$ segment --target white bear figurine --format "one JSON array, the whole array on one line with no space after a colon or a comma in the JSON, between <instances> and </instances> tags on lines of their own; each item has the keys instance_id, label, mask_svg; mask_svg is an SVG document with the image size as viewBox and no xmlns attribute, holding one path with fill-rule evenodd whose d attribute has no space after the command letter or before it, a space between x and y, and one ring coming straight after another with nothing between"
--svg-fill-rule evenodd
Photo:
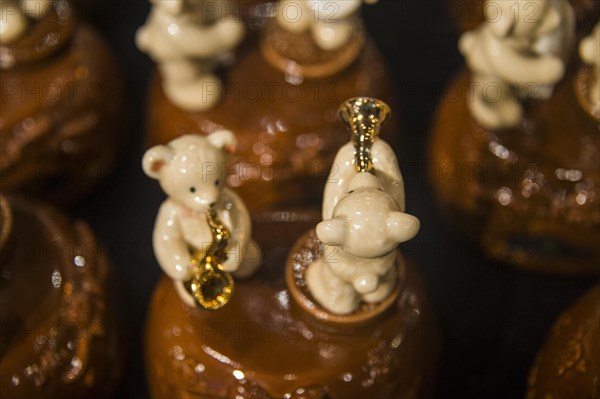
<instances>
[{"instance_id":1,"label":"white bear figurine","mask_svg":"<svg viewBox=\"0 0 600 399\"><path fill-rule=\"evenodd\" d=\"M143 170L150 177L159 181L160 186L168 196L161 206L155 224L153 238L154 251L161 268L172 279L181 298L190 306L194 306L194 301L183 285L192 275L192 254L208 250L212 242L212 235L207 220L207 213L211 207L220 220L226 225L230 232L230 239L227 252L228 258L223 264L225 272L235 272L236 277L246 277L255 271L261 260L260 248L251 240L251 222L248 210L239 196L225 185L227 152L234 151L236 144L235 136L229 131L221 130L207 136L193 135L185 135L175 139L166 145L160 145L150 148L143 157Z\"/></svg>"},{"instance_id":2,"label":"white bear figurine","mask_svg":"<svg viewBox=\"0 0 600 399\"><path fill-rule=\"evenodd\" d=\"M459 48L472 72L474 87L474 98L469 99L469 106L473 116L482 126L491 129L511 128L517 126L522 119L523 110L519 100L528 98L547 99L552 93L554 85L563 78L565 67L565 62L573 46L575 25L574 11L568 1L560 0L528 0L502 1L488 0L485 5L486 21L478 29L462 34L459 43Z\"/></svg>"},{"instance_id":3,"label":"white bear figurine","mask_svg":"<svg viewBox=\"0 0 600 399\"><path fill-rule=\"evenodd\" d=\"M301 33L309 30L316 45L324 50L335 50L344 46L351 37L354 26L352 22L353 17L358 13L363 2L369 4L375 3L379 0L281 0L276 15L276 19L280 26L293 33Z\"/></svg>"},{"instance_id":4,"label":"white bear figurine","mask_svg":"<svg viewBox=\"0 0 600 399\"><path fill-rule=\"evenodd\" d=\"M230 62L233 57L232 51L243 39L245 31L243 23L237 17L228 15L233 7L228 0L151 0L153 7L145 25L140 28L136 35L136 43L139 49L147 53L156 61L163 80L163 89L168 99L182 109L193 112L211 109L221 98L221 82L213 72L219 64Z\"/></svg>"},{"instance_id":5,"label":"white bear figurine","mask_svg":"<svg viewBox=\"0 0 600 399\"><path fill-rule=\"evenodd\" d=\"M348 185L348 192L337 202L331 218L320 223L317 227L317 236L325 245L324 255L309 266L306 272L307 285L313 297L327 310L336 314L349 314L357 310L361 302L376 303L385 299L393 290L397 282L396 259L396 249L399 243L409 240L417 234L420 226L419 220L413 216L400 211L397 201L385 191L382 182L372 174L367 172L359 172L352 177Z\"/></svg>"},{"instance_id":6,"label":"white bear figurine","mask_svg":"<svg viewBox=\"0 0 600 399\"><path fill-rule=\"evenodd\" d=\"M590 101L598 107L600 107L600 21L595 27L590 35L581 41L579 48L579 52L582 59L585 63L594 66L594 75L595 83L593 87L589 92Z\"/></svg>"},{"instance_id":7,"label":"white bear figurine","mask_svg":"<svg viewBox=\"0 0 600 399\"><path fill-rule=\"evenodd\" d=\"M17 40L29 29L30 21L27 17L37 20L43 17L48 11L52 5L52 0L24 0L14 1L0 0L0 44L7 44Z\"/></svg>"}]
</instances>

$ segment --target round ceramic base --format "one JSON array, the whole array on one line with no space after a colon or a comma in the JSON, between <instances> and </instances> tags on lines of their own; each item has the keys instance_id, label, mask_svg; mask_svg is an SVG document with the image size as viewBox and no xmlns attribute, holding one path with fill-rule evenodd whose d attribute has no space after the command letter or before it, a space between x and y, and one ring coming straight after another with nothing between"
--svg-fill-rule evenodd
<instances>
[{"instance_id":1,"label":"round ceramic base","mask_svg":"<svg viewBox=\"0 0 600 399\"><path fill-rule=\"evenodd\" d=\"M598 121L580 106L575 89L576 70L571 70L557 87L549 101L525 103L525 118L519 127L506 131L492 131L484 129L472 119L468 107L471 79L466 71L461 72L454 81L440 105L433 125L430 147L430 174L440 205L453 224L480 245L489 257L533 271L566 275L600 274L600 210L598 206L600 181L600 136L597 129Z\"/></svg>"},{"instance_id":2,"label":"round ceramic base","mask_svg":"<svg viewBox=\"0 0 600 399\"><path fill-rule=\"evenodd\" d=\"M261 247L265 260L256 275L246 280L238 280L231 301L219 311L211 312L189 307L182 302L169 279L163 278L156 289L149 310L146 334L146 361L152 397L232 398L238 395L244 399L291 398L382 398L427 397L433 378L436 338L425 299L415 279L409 276L392 305L369 325L335 326L314 318L299 306L286 286L284 266L295 254L289 251L295 240L319 221L319 212L289 212L265 212L255 216L253 237Z\"/></svg>"}]
</instances>

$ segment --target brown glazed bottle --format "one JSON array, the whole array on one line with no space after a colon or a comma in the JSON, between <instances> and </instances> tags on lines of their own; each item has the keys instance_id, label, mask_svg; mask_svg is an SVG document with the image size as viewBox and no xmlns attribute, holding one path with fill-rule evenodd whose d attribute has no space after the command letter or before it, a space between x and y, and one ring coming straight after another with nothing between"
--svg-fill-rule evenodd
<instances>
[{"instance_id":1,"label":"brown glazed bottle","mask_svg":"<svg viewBox=\"0 0 600 399\"><path fill-rule=\"evenodd\" d=\"M530 374L526 399L538 399L555 398L568 399L597 398L600 392L600 285L596 285L577 302L560 316L552 328L546 341L538 355Z\"/></svg>"},{"instance_id":2,"label":"brown glazed bottle","mask_svg":"<svg viewBox=\"0 0 600 399\"><path fill-rule=\"evenodd\" d=\"M237 399L275 399L284 398L327 399L429 397L432 391L436 336L422 289L414 274L413 268L399 256L396 262L402 280L388 300L356 315L323 317L328 313L312 302L305 289L297 285L297 277L319 252L320 244L312 229L321 216L316 212L290 210L258 213L254 217L254 237L263 250L263 262L257 274L248 280L236 281L235 291L229 303L220 310L212 312L188 306L181 300L169 278L164 277L156 289L150 306L146 332L146 365L152 397L156 399L170 397ZM300 235L298 242L288 254L289 249Z\"/></svg>"},{"instance_id":3,"label":"brown glazed bottle","mask_svg":"<svg viewBox=\"0 0 600 399\"><path fill-rule=\"evenodd\" d=\"M186 253L181 251L189 241L163 225L189 227L193 217L202 222L203 212L180 212L189 196L184 190L169 190L170 198L161 208L154 233L154 249L161 266L175 281L163 278L156 289L149 309L146 336L146 358L148 377L153 398L173 397L235 399L294 399L427 398L432 394L437 346L435 325L424 292L412 266L397 251L398 244L413 238L419 228L419 220L404 212L404 188L396 159L388 144L376 139L381 126L389 115L389 107L381 101L369 98L355 98L344 103L339 114L352 132L352 141L340 149L336 157L342 169L333 168L330 176L340 173L336 183L330 178L325 189L322 223L317 212L293 210L254 213L252 234L262 254L262 262L252 277L233 281L214 277L232 257L241 258L235 246L223 254L230 236L239 226L214 221L214 216L207 217L214 238L193 272L187 292L180 288L186 279ZM179 151L171 144L177 159L164 162L156 148L148 151L146 170L153 174L152 166L160 167L171 182L188 179L191 154ZM166 219L160 216L164 209L178 218ZM183 177L172 174L173 170L187 170ZM190 295L200 296L199 302L189 302ZM213 212L219 212L217 200Z\"/></svg>"},{"instance_id":4,"label":"brown glazed bottle","mask_svg":"<svg viewBox=\"0 0 600 399\"><path fill-rule=\"evenodd\" d=\"M7 18L7 27L14 26L15 36L0 42L0 77L2 94L0 112L0 189L4 191L22 191L56 202L71 202L88 193L113 170L123 135L121 83L113 57L102 40L88 25L77 20L71 2L63 0L35 2L3 2L3 18Z\"/></svg>"},{"instance_id":5,"label":"brown glazed bottle","mask_svg":"<svg viewBox=\"0 0 600 399\"><path fill-rule=\"evenodd\" d=\"M70 399L109 398L114 391L121 373L122 350L118 340L109 261L87 225L81 222L71 222L51 207L19 197L0 197L0 326L0 390L3 399Z\"/></svg>"},{"instance_id":6,"label":"brown glazed bottle","mask_svg":"<svg viewBox=\"0 0 600 399\"><path fill-rule=\"evenodd\" d=\"M219 70L219 76L222 83L220 100L211 108L193 112L177 106L164 94L164 73L157 73L150 86L147 129L149 145L163 144L181 135L193 133L206 135L221 129L228 129L238 137L238 149L230 161L228 184L240 194L251 210L273 205L277 207L310 203L319 206L323 184L336 151L345 140L346 135L336 122L337 106L346 98L363 95L381 98L392 104L396 104L391 81L382 56L368 36L358 13L352 15L351 26L352 37L347 44L335 50L323 50L315 44L310 34L305 31L291 32L281 27L276 17L284 7L275 2L257 8L263 13L262 18L254 18L253 25L262 27L262 34L249 34L236 51L236 59L233 66ZM393 144L397 121L390 122L388 141ZM293 7L302 7L305 1L293 2Z\"/></svg>"},{"instance_id":7,"label":"brown glazed bottle","mask_svg":"<svg viewBox=\"0 0 600 399\"><path fill-rule=\"evenodd\" d=\"M477 31L464 33L459 45L471 70L462 70L451 84L438 109L431 135L429 173L442 209L455 226L480 245L489 257L529 270L562 275L600 274L600 209L598 205L600 181L600 106L591 102L591 97L597 86L594 70L599 66L587 65L580 61L572 44L570 55L539 54L507 50L522 38L515 33L501 38L495 36L495 28L488 21ZM563 13L559 29L567 29L569 17ZM508 83L507 74L515 75L516 84ZM528 32L538 40L546 34ZM498 57L486 50L493 48L502 54ZM563 32L563 37L574 37L573 32ZM551 70L560 71L549 79ZM500 64L510 58L510 66ZM522 28L515 23L514 33ZM488 127L495 122L499 127Z\"/></svg>"}]
</instances>

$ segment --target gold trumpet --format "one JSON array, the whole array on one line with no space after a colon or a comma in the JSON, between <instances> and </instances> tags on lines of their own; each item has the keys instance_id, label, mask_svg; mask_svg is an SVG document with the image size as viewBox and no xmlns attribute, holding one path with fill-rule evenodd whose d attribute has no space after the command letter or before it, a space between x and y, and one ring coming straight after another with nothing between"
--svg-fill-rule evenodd
<instances>
[{"instance_id":1,"label":"gold trumpet","mask_svg":"<svg viewBox=\"0 0 600 399\"><path fill-rule=\"evenodd\" d=\"M211 231L213 239L211 245L204 255L199 250L193 257L192 262L193 274L190 280L185 282L184 286L193 298L196 305L208 310L218 310L227 304L232 296L234 285L234 281L230 273L224 271L222 264L227 260L227 249L230 237L230 233L228 229L217 216L215 211L211 208L207 215L207 221Z\"/></svg>"},{"instance_id":2,"label":"gold trumpet","mask_svg":"<svg viewBox=\"0 0 600 399\"><path fill-rule=\"evenodd\" d=\"M389 106L381 100L365 97L357 97L345 101L340 107L338 111L338 115L340 119L345 125L351 135L351 139L355 147L356 167L357 172L366 172L373 173L373 166L371 150L372 146L382 127L391 114L391 110Z\"/></svg>"}]
</instances>

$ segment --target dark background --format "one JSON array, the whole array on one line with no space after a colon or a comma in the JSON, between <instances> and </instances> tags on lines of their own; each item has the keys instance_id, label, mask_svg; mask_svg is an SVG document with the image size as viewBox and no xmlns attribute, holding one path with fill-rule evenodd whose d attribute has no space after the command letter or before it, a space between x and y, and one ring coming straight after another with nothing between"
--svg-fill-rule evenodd
<instances>
[{"instance_id":1,"label":"dark background","mask_svg":"<svg viewBox=\"0 0 600 399\"><path fill-rule=\"evenodd\" d=\"M443 0L383 0L377 5L365 7L363 12L369 32L387 59L400 102L401 129L396 133L400 138L399 162L406 181L407 211L421 219L421 231L416 239L402 246L405 255L415 262L424 279L436 313L443 339L443 345L437 390L439 398L524 398L528 371L549 328L559 313L576 300L595 281L579 279L559 279L530 274L483 259L474 248L446 225L436 209L425 163L426 148L433 115L445 86L463 63L456 49L457 35L453 19L446 15ZM143 175L140 164L144 148L144 116L148 84L153 68L152 62L134 46L135 30L143 24L150 7L147 0L87 0L82 5L83 13L109 42L120 63L126 83L124 94L130 118L129 128L123 132L130 139L122 164L114 177L94 195L70 211L74 216L87 220L107 247L117 271L129 358L123 385L118 394L118 398L149 398L146 388L142 350L144 321L148 301L161 271L154 258L151 245L151 237L155 214L164 196L156 183Z\"/></svg>"}]
</instances>

